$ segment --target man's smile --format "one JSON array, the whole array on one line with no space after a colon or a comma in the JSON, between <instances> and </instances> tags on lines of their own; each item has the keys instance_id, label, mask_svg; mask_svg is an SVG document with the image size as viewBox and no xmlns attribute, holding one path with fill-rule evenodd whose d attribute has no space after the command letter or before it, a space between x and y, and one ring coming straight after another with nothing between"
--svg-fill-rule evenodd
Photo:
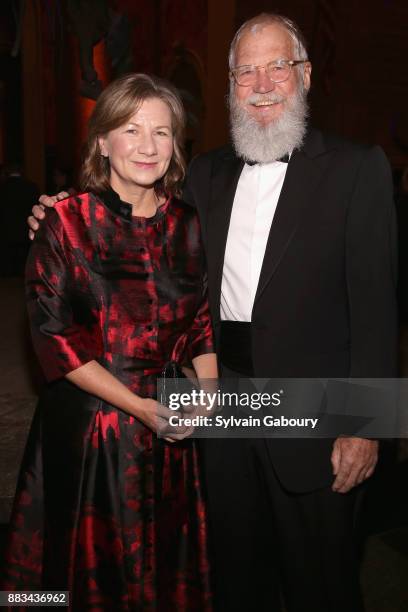
<instances>
[{"instance_id":1,"label":"man's smile","mask_svg":"<svg viewBox=\"0 0 408 612\"><path fill-rule=\"evenodd\" d=\"M280 103L280 101L274 101L266 100L264 101L259 101L255 103L252 103L252 105L256 107L269 106L275 105Z\"/></svg>"}]
</instances>

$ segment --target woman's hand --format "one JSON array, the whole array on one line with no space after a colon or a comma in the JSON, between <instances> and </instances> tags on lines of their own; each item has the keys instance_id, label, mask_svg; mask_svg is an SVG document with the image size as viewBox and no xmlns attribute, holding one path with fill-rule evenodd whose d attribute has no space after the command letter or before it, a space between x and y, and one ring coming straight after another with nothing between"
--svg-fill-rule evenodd
<instances>
[{"instance_id":1,"label":"woman's hand","mask_svg":"<svg viewBox=\"0 0 408 612\"><path fill-rule=\"evenodd\" d=\"M32 210L33 215L28 217L27 222L30 228L29 231L29 236L30 240L34 240L35 232L40 228L40 223L45 217L46 213L45 211L47 207L50 208L54 207L57 202L70 196L67 192L63 191L54 196L42 195L39 199L39 204L34 205Z\"/></svg>"},{"instance_id":2,"label":"woman's hand","mask_svg":"<svg viewBox=\"0 0 408 612\"><path fill-rule=\"evenodd\" d=\"M172 426L169 422L170 416L182 417L181 413L170 409L153 399L140 397L129 390L126 386L95 360L93 360L66 374L66 378L71 382L88 393L99 397L108 403L124 411L138 419L159 436L170 442L183 439L192 433L193 428L185 426Z\"/></svg>"},{"instance_id":3,"label":"woman's hand","mask_svg":"<svg viewBox=\"0 0 408 612\"><path fill-rule=\"evenodd\" d=\"M178 418L183 416L180 412L172 410L161 404L155 400L149 398L143 399L139 397L137 411L134 415L159 436L169 442L173 442L178 440L182 440L190 435L194 428L180 425L178 426L170 425L169 420L171 416Z\"/></svg>"}]
</instances>

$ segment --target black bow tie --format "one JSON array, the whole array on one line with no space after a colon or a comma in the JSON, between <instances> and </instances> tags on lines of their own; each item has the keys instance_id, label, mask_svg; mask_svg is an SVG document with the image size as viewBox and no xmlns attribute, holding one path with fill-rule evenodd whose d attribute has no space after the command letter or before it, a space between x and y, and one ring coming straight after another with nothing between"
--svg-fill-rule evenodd
<instances>
[{"instance_id":1,"label":"black bow tie","mask_svg":"<svg viewBox=\"0 0 408 612\"><path fill-rule=\"evenodd\" d=\"M275 161L283 163L289 163L289 154L286 154L280 158L276 160L273 161ZM246 161L246 164L252 166L257 164L260 162L252 161Z\"/></svg>"}]
</instances>

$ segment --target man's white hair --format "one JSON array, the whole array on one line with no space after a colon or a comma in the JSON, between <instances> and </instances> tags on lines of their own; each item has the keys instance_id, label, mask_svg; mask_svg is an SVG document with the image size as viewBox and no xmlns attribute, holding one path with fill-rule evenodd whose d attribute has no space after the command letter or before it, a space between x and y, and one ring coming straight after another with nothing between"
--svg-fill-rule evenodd
<instances>
[{"instance_id":1,"label":"man's white hair","mask_svg":"<svg viewBox=\"0 0 408 612\"><path fill-rule=\"evenodd\" d=\"M236 33L230 45L229 58L229 70L235 68L235 54L238 43L243 34L248 30L252 33L256 33L264 27L268 25L275 24L280 25L285 28L292 39L293 43L293 49L294 57L291 59L307 60L308 58L305 38L296 23L288 18L278 14L265 12L258 15L243 23Z\"/></svg>"}]
</instances>

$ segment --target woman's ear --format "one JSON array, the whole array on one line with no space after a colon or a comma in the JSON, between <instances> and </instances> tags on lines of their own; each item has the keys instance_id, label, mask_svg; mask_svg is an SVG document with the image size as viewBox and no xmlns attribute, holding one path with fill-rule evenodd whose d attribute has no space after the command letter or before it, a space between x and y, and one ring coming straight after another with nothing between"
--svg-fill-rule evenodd
<instances>
[{"instance_id":1,"label":"woman's ear","mask_svg":"<svg viewBox=\"0 0 408 612\"><path fill-rule=\"evenodd\" d=\"M102 156L104 157L108 157L108 154L106 146L106 140L104 137L100 136L98 139L99 148Z\"/></svg>"}]
</instances>

